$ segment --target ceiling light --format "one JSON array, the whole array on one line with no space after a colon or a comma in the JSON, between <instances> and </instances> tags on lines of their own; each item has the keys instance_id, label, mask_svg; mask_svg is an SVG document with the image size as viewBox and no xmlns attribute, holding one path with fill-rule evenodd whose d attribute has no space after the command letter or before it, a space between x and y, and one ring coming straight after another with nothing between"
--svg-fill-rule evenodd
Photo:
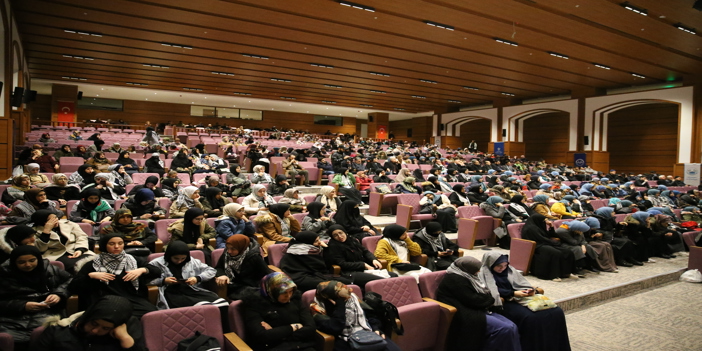
<instances>
[{"instance_id":1,"label":"ceiling light","mask_svg":"<svg viewBox=\"0 0 702 351\"><path fill-rule=\"evenodd\" d=\"M64 54L63 57L78 59L90 60L94 60L94 58L88 57L79 56Z\"/></svg>"},{"instance_id":2,"label":"ceiling light","mask_svg":"<svg viewBox=\"0 0 702 351\"><path fill-rule=\"evenodd\" d=\"M347 1L336 1L341 5L361 10L363 10L371 12L375 12L375 10L373 7L362 5L355 3Z\"/></svg>"},{"instance_id":3,"label":"ceiling light","mask_svg":"<svg viewBox=\"0 0 702 351\"><path fill-rule=\"evenodd\" d=\"M401 111L405 111L405 109L403 108L394 108L394 110Z\"/></svg>"},{"instance_id":4,"label":"ceiling light","mask_svg":"<svg viewBox=\"0 0 702 351\"><path fill-rule=\"evenodd\" d=\"M373 105L361 104L360 105L360 106L365 107L369 107L369 108L373 107Z\"/></svg>"},{"instance_id":5,"label":"ceiling light","mask_svg":"<svg viewBox=\"0 0 702 351\"><path fill-rule=\"evenodd\" d=\"M196 88L183 87L184 90L193 91L202 91L202 89Z\"/></svg>"},{"instance_id":6,"label":"ceiling light","mask_svg":"<svg viewBox=\"0 0 702 351\"><path fill-rule=\"evenodd\" d=\"M634 12L641 15L645 16L649 15L648 14L647 10L642 8L631 5L627 0L627 2L621 3L620 6L624 7L624 8Z\"/></svg>"},{"instance_id":7,"label":"ceiling light","mask_svg":"<svg viewBox=\"0 0 702 351\"><path fill-rule=\"evenodd\" d=\"M330 101L324 100L321 102L325 103L336 104L336 102L334 101Z\"/></svg>"},{"instance_id":8,"label":"ceiling light","mask_svg":"<svg viewBox=\"0 0 702 351\"><path fill-rule=\"evenodd\" d=\"M243 56L248 57L261 59L268 60L269 58L270 57L256 55L248 54L244 53Z\"/></svg>"},{"instance_id":9,"label":"ceiling light","mask_svg":"<svg viewBox=\"0 0 702 351\"><path fill-rule=\"evenodd\" d=\"M171 67L167 66L152 64L143 64L143 66L147 67L156 68L168 69Z\"/></svg>"},{"instance_id":10,"label":"ceiling light","mask_svg":"<svg viewBox=\"0 0 702 351\"><path fill-rule=\"evenodd\" d=\"M638 78L642 78L642 79L646 78L645 76L635 73L631 73L631 75Z\"/></svg>"},{"instance_id":11,"label":"ceiling light","mask_svg":"<svg viewBox=\"0 0 702 351\"><path fill-rule=\"evenodd\" d=\"M148 84L144 83L130 82L126 82L127 85L140 86L148 86Z\"/></svg>"},{"instance_id":12,"label":"ceiling light","mask_svg":"<svg viewBox=\"0 0 702 351\"><path fill-rule=\"evenodd\" d=\"M568 59L570 58L566 55L554 52L548 51L548 55L549 54L552 56L564 59Z\"/></svg>"},{"instance_id":13,"label":"ceiling light","mask_svg":"<svg viewBox=\"0 0 702 351\"><path fill-rule=\"evenodd\" d=\"M333 66L320 64L314 63L310 63L311 66L315 67L326 68L332 69L335 67Z\"/></svg>"},{"instance_id":14,"label":"ceiling light","mask_svg":"<svg viewBox=\"0 0 702 351\"><path fill-rule=\"evenodd\" d=\"M372 75L387 77L391 77L389 76L391 75L382 73L374 72L368 72Z\"/></svg>"},{"instance_id":15,"label":"ceiling light","mask_svg":"<svg viewBox=\"0 0 702 351\"><path fill-rule=\"evenodd\" d=\"M291 82L291 80L282 79L278 78L271 78L272 81L285 82Z\"/></svg>"},{"instance_id":16,"label":"ceiling light","mask_svg":"<svg viewBox=\"0 0 702 351\"><path fill-rule=\"evenodd\" d=\"M88 78L76 77L66 76L62 76L63 79L76 80L86 81L87 79Z\"/></svg>"},{"instance_id":17,"label":"ceiling light","mask_svg":"<svg viewBox=\"0 0 702 351\"><path fill-rule=\"evenodd\" d=\"M464 89L475 90L480 90L479 88L468 86L463 86Z\"/></svg>"},{"instance_id":18,"label":"ceiling light","mask_svg":"<svg viewBox=\"0 0 702 351\"><path fill-rule=\"evenodd\" d=\"M384 94L387 92L383 91L375 90L369 90L374 93L379 93Z\"/></svg>"},{"instance_id":19,"label":"ceiling light","mask_svg":"<svg viewBox=\"0 0 702 351\"><path fill-rule=\"evenodd\" d=\"M507 96L515 96L515 94L504 92L503 92L500 94Z\"/></svg>"},{"instance_id":20,"label":"ceiling light","mask_svg":"<svg viewBox=\"0 0 702 351\"><path fill-rule=\"evenodd\" d=\"M326 87L333 88L343 88L342 86L334 85L325 84L324 86Z\"/></svg>"},{"instance_id":21,"label":"ceiling light","mask_svg":"<svg viewBox=\"0 0 702 351\"><path fill-rule=\"evenodd\" d=\"M64 29L64 32L74 34L76 34L88 36L102 37L103 36L101 33L97 33L82 31L75 30L69 29Z\"/></svg>"},{"instance_id":22,"label":"ceiling light","mask_svg":"<svg viewBox=\"0 0 702 351\"><path fill-rule=\"evenodd\" d=\"M253 94L250 93L238 92L234 92L235 95L249 96Z\"/></svg>"},{"instance_id":23,"label":"ceiling light","mask_svg":"<svg viewBox=\"0 0 702 351\"><path fill-rule=\"evenodd\" d=\"M612 69L611 68L611 67L596 63L593 63L596 67L608 70Z\"/></svg>"},{"instance_id":24,"label":"ceiling light","mask_svg":"<svg viewBox=\"0 0 702 351\"><path fill-rule=\"evenodd\" d=\"M681 23L676 23L678 24L674 24L675 27L681 30L691 34L696 35L696 29L685 26Z\"/></svg>"},{"instance_id":25,"label":"ceiling light","mask_svg":"<svg viewBox=\"0 0 702 351\"><path fill-rule=\"evenodd\" d=\"M424 99L426 99L426 96L412 95L413 98Z\"/></svg>"},{"instance_id":26,"label":"ceiling light","mask_svg":"<svg viewBox=\"0 0 702 351\"><path fill-rule=\"evenodd\" d=\"M221 72L213 71L210 73L217 75L234 76L235 76L235 74L226 72Z\"/></svg>"},{"instance_id":27,"label":"ceiling light","mask_svg":"<svg viewBox=\"0 0 702 351\"><path fill-rule=\"evenodd\" d=\"M296 98L292 97L288 97L282 96L279 98L289 100L296 100Z\"/></svg>"},{"instance_id":28,"label":"ceiling light","mask_svg":"<svg viewBox=\"0 0 702 351\"><path fill-rule=\"evenodd\" d=\"M439 84L435 81L427 80L423 79L420 79L421 82L433 84Z\"/></svg>"},{"instance_id":29,"label":"ceiling light","mask_svg":"<svg viewBox=\"0 0 702 351\"><path fill-rule=\"evenodd\" d=\"M175 44L171 43L162 42L161 45L169 47L181 48L186 49L193 49L193 47L183 45L179 44Z\"/></svg>"},{"instance_id":30,"label":"ceiling light","mask_svg":"<svg viewBox=\"0 0 702 351\"><path fill-rule=\"evenodd\" d=\"M495 37L496 38L493 38L496 42L517 47L518 45L518 43L511 41Z\"/></svg>"},{"instance_id":31,"label":"ceiling light","mask_svg":"<svg viewBox=\"0 0 702 351\"><path fill-rule=\"evenodd\" d=\"M426 24L435 27L452 31L454 31L454 27L436 22L425 20L426 21L422 21Z\"/></svg>"},{"instance_id":32,"label":"ceiling light","mask_svg":"<svg viewBox=\"0 0 702 351\"><path fill-rule=\"evenodd\" d=\"M448 102L453 103L461 103L461 101L453 100L448 100Z\"/></svg>"}]
</instances>

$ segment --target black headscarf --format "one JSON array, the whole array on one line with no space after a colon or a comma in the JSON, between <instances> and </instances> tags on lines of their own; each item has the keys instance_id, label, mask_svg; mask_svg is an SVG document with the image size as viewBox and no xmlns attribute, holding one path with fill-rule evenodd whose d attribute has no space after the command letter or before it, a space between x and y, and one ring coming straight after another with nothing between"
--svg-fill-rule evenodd
<instances>
[{"instance_id":1,"label":"black headscarf","mask_svg":"<svg viewBox=\"0 0 702 351\"><path fill-rule=\"evenodd\" d=\"M523 195L515 195L511 197L510 202L513 203L517 203L521 205L526 208L526 204L524 203L523 202L524 198Z\"/></svg>"},{"instance_id":2,"label":"black headscarf","mask_svg":"<svg viewBox=\"0 0 702 351\"><path fill-rule=\"evenodd\" d=\"M293 243L302 243L312 245L316 240L319 236L319 234L309 231L300 231L295 237L293 241Z\"/></svg>"},{"instance_id":3,"label":"black headscarf","mask_svg":"<svg viewBox=\"0 0 702 351\"><path fill-rule=\"evenodd\" d=\"M526 239L530 240L534 240L538 237L548 238L549 237L546 225L546 217L538 213L531 216L526 222L522 230L522 236Z\"/></svg>"},{"instance_id":4,"label":"black headscarf","mask_svg":"<svg viewBox=\"0 0 702 351\"><path fill-rule=\"evenodd\" d=\"M183 237L183 241L186 243L194 244L200 236L200 226L196 226L193 221L196 217L204 215L204 211L197 207L192 207L185 212L184 217Z\"/></svg>"},{"instance_id":5,"label":"black headscarf","mask_svg":"<svg viewBox=\"0 0 702 351\"><path fill-rule=\"evenodd\" d=\"M240 172L238 172L235 170L241 166L238 164L230 164L230 171L233 175L238 176L239 176Z\"/></svg>"},{"instance_id":6,"label":"black headscarf","mask_svg":"<svg viewBox=\"0 0 702 351\"><path fill-rule=\"evenodd\" d=\"M94 210L101 202L101 198L100 191L94 187L89 187L82 191L80 195L81 199L79 206L83 209L90 211ZM98 201L94 204L89 202L88 199L91 196L98 196Z\"/></svg>"},{"instance_id":7,"label":"black headscarf","mask_svg":"<svg viewBox=\"0 0 702 351\"><path fill-rule=\"evenodd\" d=\"M425 179L423 173L421 169L418 168L414 170L412 174L413 174L414 178L418 181L425 181Z\"/></svg>"},{"instance_id":8,"label":"black headscarf","mask_svg":"<svg viewBox=\"0 0 702 351\"><path fill-rule=\"evenodd\" d=\"M213 210L218 209L222 210L225 205L224 198L217 199L216 196L222 193L222 189L215 187L208 187L205 192L205 197Z\"/></svg>"},{"instance_id":9,"label":"black headscarf","mask_svg":"<svg viewBox=\"0 0 702 351\"><path fill-rule=\"evenodd\" d=\"M104 253L108 252L107 247L108 242L113 238L118 237L123 239L124 241L124 237L121 233L115 232L105 235L100 235L99 241L98 242L99 250Z\"/></svg>"},{"instance_id":10,"label":"black headscarf","mask_svg":"<svg viewBox=\"0 0 702 351\"><path fill-rule=\"evenodd\" d=\"M335 225L332 225L327 229L326 234L327 236L332 237L332 233L336 230L342 230L343 232L349 234L345 231L347 230L342 226L338 224L333 224ZM350 237L347 236L347 242L349 241Z\"/></svg>"},{"instance_id":11,"label":"black headscarf","mask_svg":"<svg viewBox=\"0 0 702 351\"><path fill-rule=\"evenodd\" d=\"M86 323L97 320L103 320L112 323L116 327L126 323L132 317L133 309L131 302L127 299L123 297L115 295L106 295L97 300L93 305L89 306L82 316L75 321L75 330L82 334Z\"/></svg>"},{"instance_id":12,"label":"black headscarf","mask_svg":"<svg viewBox=\"0 0 702 351\"><path fill-rule=\"evenodd\" d=\"M105 143L105 141L98 139L97 139L93 141L97 151L102 151L102 147Z\"/></svg>"},{"instance_id":13,"label":"black headscarf","mask_svg":"<svg viewBox=\"0 0 702 351\"><path fill-rule=\"evenodd\" d=\"M161 184L163 189L170 190L174 192L177 191L175 183L181 179L178 178L167 178L163 180L162 180Z\"/></svg>"},{"instance_id":14,"label":"black headscarf","mask_svg":"<svg viewBox=\"0 0 702 351\"><path fill-rule=\"evenodd\" d=\"M96 140L100 140L98 138L100 135L100 133L94 133L94 134L90 136L87 140L92 140L92 141Z\"/></svg>"},{"instance_id":15,"label":"black headscarf","mask_svg":"<svg viewBox=\"0 0 702 351\"><path fill-rule=\"evenodd\" d=\"M41 292L48 292L44 263L44 261L41 253L35 246L29 245L24 245L14 248L10 254L9 269L18 281L22 284L32 288L33 290ZM17 259L25 255L31 255L37 258L37 266L30 272L26 272L19 270L16 264Z\"/></svg>"},{"instance_id":16,"label":"black headscarf","mask_svg":"<svg viewBox=\"0 0 702 351\"><path fill-rule=\"evenodd\" d=\"M150 176L148 177L147 177L144 183L144 187L148 187L146 185L150 183L154 185L155 186L158 184L159 180L160 179L156 176Z\"/></svg>"},{"instance_id":17,"label":"black headscarf","mask_svg":"<svg viewBox=\"0 0 702 351\"><path fill-rule=\"evenodd\" d=\"M125 158L124 156L131 153L128 151L125 151L121 152L116 160L116 163L123 165L131 165L134 161L130 158Z\"/></svg>"},{"instance_id":18,"label":"black headscarf","mask_svg":"<svg viewBox=\"0 0 702 351\"><path fill-rule=\"evenodd\" d=\"M307 208L308 212L307 216L313 219L319 219L320 217L320 213L321 209L326 205L320 202L312 202L307 205Z\"/></svg>"},{"instance_id":19,"label":"black headscarf","mask_svg":"<svg viewBox=\"0 0 702 351\"><path fill-rule=\"evenodd\" d=\"M286 180L287 180L287 178L286 176L282 174L277 174L275 178L275 183L280 185L280 183Z\"/></svg>"},{"instance_id":20,"label":"black headscarf","mask_svg":"<svg viewBox=\"0 0 702 351\"><path fill-rule=\"evenodd\" d=\"M39 226L43 226L48 220L49 216L55 214L55 213L50 210L37 210L37 211L33 213L31 217L31 221L34 225L35 227ZM58 226L53 229L58 230Z\"/></svg>"},{"instance_id":21,"label":"black headscarf","mask_svg":"<svg viewBox=\"0 0 702 351\"><path fill-rule=\"evenodd\" d=\"M408 230L404 227L396 224L390 224L383 229L383 237L394 240L400 240L400 237Z\"/></svg>"},{"instance_id":22,"label":"black headscarf","mask_svg":"<svg viewBox=\"0 0 702 351\"><path fill-rule=\"evenodd\" d=\"M339 207L334 217L335 222L341 225L345 228L352 228L359 227L363 226L363 219L360 214L360 211L357 207L358 203L353 200L345 200Z\"/></svg>"},{"instance_id":23,"label":"black headscarf","mask_svg":"<svg viewBox=\"0 0 702 351\"><path fill-rule=\"evenodd\" d=\"M77 171L79 174L83 179L83 183L86 184L91 184L95 182L94 177L94 170L93 173L88 173L86 172L87 168L92 168L93 166L89 164L84 164L79 167Z\"/></svg>"},{"instance_id":24,"label":"black headscarf","mask_svg":"<svg viewBox=\"0 0 702 351\"><path fill-rule=\"evenodd\" d=\"M173 275L177 279L183 279L182 274L182 269L186 263L191 261L190 250L186 242L180 241L174 241L170 242L165 252L164 257L165 263ZM177 255L186 255L186 259L182 262L180 264L176 264L172 262L171 258Z\"/></svg>"},{"instance_id":25,"label":"black headscarf","mask_svg":"<svg viewBox=\"0 0 702 351\"><path fill-rule=\"evenodd\" d=\"M428 223L427 224L425 228L427 234L433 237L437 237L442 231L442 227L440 223L432 221Z\"/></svg>"},{"instance_id":26,"label":"black headscarf","mask_svg":"<svg viewBox=\"0 0 702 351\"><path fill-rule=\"evenodd\" d=\"M36 231L32 228L28 226L24 225L17 225L7 230L5 237L6 242L14 244L16 246L20 246L22 241L35 235Z\"/></svg>"},{"instance_id":27,"label":"black headscarf","mask_svg":"<svg viewBox=\"0 0 702 351\"><path fill-rule=\"evenodd\" d=\"M454 193L455 192L462 195L466 195L465 188L466 187L462 184L457 184L453 186Z\"/></svg>"},{"instance_id":28,"label":"black headscarf","mask_svg":"<svg viewBox=\"0 0 702 351\"><path fill-rule=\"evenodd\" d=\"M177 155L173 160L171 166L173 169L180 168L188 168L193 166L192 159L191 161L188 155L181 151Z\"/></svg>"},{"instance_id":29,"label":"black headscarf","mask_svg":"<svg viewBox=\"0 0 702 351\"><path fill-rule=\"evenodd\" d=\"M277 203L279 204L274 204L269 206L269 212L276 215L277 216L282 220L284 217L286 212L289 210L290 206L289 204L281 203Z\"/></svg>"}]
</instances>

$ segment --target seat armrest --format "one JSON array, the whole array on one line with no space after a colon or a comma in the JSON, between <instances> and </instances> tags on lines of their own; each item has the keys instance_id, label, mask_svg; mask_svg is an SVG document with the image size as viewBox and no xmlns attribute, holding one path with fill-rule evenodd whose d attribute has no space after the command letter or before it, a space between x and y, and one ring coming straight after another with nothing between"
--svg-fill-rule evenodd
<instances>
[{"instance_id":1,"label":"seat armrest","mask_svg":"<svg viewBox=\"0 0 702 351\"><path fill-rule=\"evenodd\" d=\"M164 251L163 250L164 242L159 239L158 238L154 245L155 247L155 253L159 253Z\"/></svg>"},{"instance_id":2,"label":"seat armrest","mask_svg":"<svg viewBox=\"0 0 702 351\"><path fill-rule=\"evenodd\" d=\"M209 241L209 246L214 248L214 246L215 248L217 244L216 242L216 238L210 238Z\"/></svg>"},{"instance_id":3,"label":"seat armrest","mask_svg":"<svg viewBox=\"0 0 702 351\"><path fill-rule=\"evenodd\" d=\"M437 340L436 349L443 350L445 345L446 336L450 327L453 318L457 311L456 307L428 298L423 298L423 301L428 302L439 304L440 308L441 314L438 327L438 336Z\"/></svg>"},{"instance_id":4,"label":"seat armrest","mask_svg":"<svg viewBox=\"0 0 702 351\"><path fill-rule=\"evenodd\" d=\"M215 292L216 292L219 297L224 299L227 300L229 299L227 293L228 292L227 285L222 285L222 286L215 283L213 283Z\"/></svg>"},{"instance_id":5,"label":"seat armrest","mask_svg":"<svg viewBox=\"0 0 702 351\"><path fill-rule=\"evenodd\" d=\"M463 257L465 252L463 251L465 250L459 249L458 248L457 256L459 257Z\"/></svg>"},{"instance_id":6,"label":"seat armrest","mask_svg":"<svg viewBox=\"0 0 702 351\"><path fill-rule=\"evenodd\" d=\"M259 246L263 246L263 243L264 239L263 235L259 233L255 233L256 238L259 245Z\"/></svg>"},{"instance_id":7,"label":"seat armrest","mask_svg":"<svg viewBox=\"0 0 702 351\"><path fill-rule=\"evenodd\" d=\"M388 261L384 259L378 259L379 263L380 262L383 269L387 269L388 267Z\"/></svg>"},{"instance_id":8,"label":"seat armrest","mask_svg":"<svg viewBox=\"0 0 702 351\"><path fill-rule=\"evenodd\" d=\"M78 312L79 308L79 299L78 295L71 295L68 299L66 305L66 311L69 316Z\"/></svg>"},{"instance_id":9,"label":"seat armrest","mask_svg":"<svg viewBox=\"0 0 702 351\"><path fill-rule=\"evenodd\" d=\"M457 309L453 306L446 304L430 298L425 297L421 299L426 302L432 302L438 304L442 309L446 309L448 311L452 313L456 313L457 311Z\"/></svg>"},{"instance_id":10,"label":"seat armrest","mask_svg":"<svg viewBox=\"0 0 702 351\"><path fill-rule=\"evenodd\" d=\"M232 332L224 334L225 345L224 346L224 350L231 351L253 351L253 349L246 344L237 334Z\"/></svg>"},{"instance_id":11,"label":"seat armrest","mask_svg":"<svg viewBox=\"0 0 702 351\"><path fill-rule=\"evenodd\" d=\"M337 265L332 265L333 274L336 276L340 275L341 273L341 267Z\"/></svg>"},{"instance_id":12,"label":"seat armrest","mask_svg":"<svg viewBox=\"0 0 702 351\"><path fill-rule=\"evenodd\" d=\"M420 254L422 255L412 256L410 257L410 261L417 263L422 266L426 267L428 260L428 256L425 254Z\"/></svg>"},{"instance_id":13,"label":"seat armrest","mask_svg":"<svg viewBox=\"0 0 702 351\"><path fill-rule=\"evenodd\" d=\"M156 305L158 300L159 292L158 286L150 285L148 287L147 285L148 293L148 300L154 305Z\"/></svg>"},{"instance_id":14,"label":"seat armrest","mask_svg":"<svg viewBox=\"0 0 702 351\"><path fill-rule=\"evenodd\" d=\"M333 351L334 349L334 336L324 333L318 330L317 329L316 341L317 345L316 349L318 350L329 351Z\"/></svg>"},{"instance_id":15,"label":"seat armrest","mask_svg":"<svg viewBox=\"0 0 702 351\"><path fill-rule=\"evenodd\" d=\"M282 272L282 270L280 268L273 265L268 265L268 267L271 271L276 272Z\"/></svg>"}]
</instances>

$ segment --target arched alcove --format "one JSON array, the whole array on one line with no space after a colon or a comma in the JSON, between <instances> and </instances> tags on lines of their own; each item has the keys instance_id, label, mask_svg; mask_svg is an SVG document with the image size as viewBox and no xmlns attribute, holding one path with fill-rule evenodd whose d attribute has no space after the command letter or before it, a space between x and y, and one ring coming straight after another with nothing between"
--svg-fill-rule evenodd
<instances>
[{"instance_id":1,"label":"arched alcove","mask_svg":"<svg viewBox=\"0 0 702 351\"><path fill-rule=\"evenodd\" d=\"M655 171L661 174L672 174L674 165L677 159L680 105L675 103L657 102L651 102L622 108L610 113L607 119L607 138L606 149L609 153L610 163L610 168L615 169L619 172L647 173L651 171Z\"/></svg>"},{"instance_id":2,"label":"arched alcove","mask_svg":"<svg viewBox=\"0 0 702 351\"><path fill-rule=\"evenodd\" d=\"M533 160L543 159L550 163L554 163L567 162L566 155L569 149L569 141L570 113L562 111L557 111L532 116L519 121L522 139L525 144L525 155L528 159Z\"/></svg>"},{"instance_id":3,"label":"arched alcove","mask_svg":"<svg viewBox=\"0 0 702 351\"><path fill-rule=\"evenodd\" d=\"M459 129L463 148L467 148L472 140L475 140L480 151L487 152L490 140L491 128L491 122L489 119L479 118L474 119L460 124Z\"/></svg>"}]
</instances>

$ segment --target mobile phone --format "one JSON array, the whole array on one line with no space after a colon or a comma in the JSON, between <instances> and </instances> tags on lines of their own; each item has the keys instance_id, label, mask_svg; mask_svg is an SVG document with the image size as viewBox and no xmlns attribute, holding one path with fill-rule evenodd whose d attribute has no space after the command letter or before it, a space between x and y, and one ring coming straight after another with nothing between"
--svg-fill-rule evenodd
<instances>
[{"instance_id":1,"label":"mobile phone","mask_svg":"<svg viewBox=\"0 0 702 351\"><path fill-rule=\"evenodd\" d=\"M177 279L178 282L185 282L188 280L186 279Z\"/></svg>"}]
</instances>

